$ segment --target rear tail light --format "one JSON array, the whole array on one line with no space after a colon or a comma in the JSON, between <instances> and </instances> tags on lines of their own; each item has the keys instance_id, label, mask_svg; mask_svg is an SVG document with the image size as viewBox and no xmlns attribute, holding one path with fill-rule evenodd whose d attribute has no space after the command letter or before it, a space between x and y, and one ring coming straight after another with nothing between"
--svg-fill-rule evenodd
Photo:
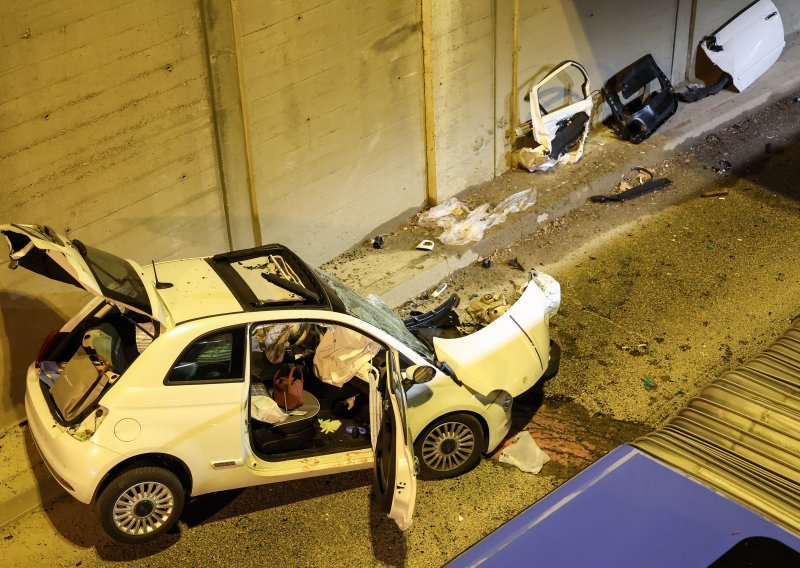
<instances>
[{"instance_id":1,"label":"rear tail light","mask_svg":"<svg viewBox=\"0 0 800 568\"><path fill-rule=\"evenodd\" d=\"M35 364L37 368L40 366L40 363L50 351L56 339L59 335L59 330L55 330L50 332L42 344L35 360Z\"/></svg>"}]
</instances>

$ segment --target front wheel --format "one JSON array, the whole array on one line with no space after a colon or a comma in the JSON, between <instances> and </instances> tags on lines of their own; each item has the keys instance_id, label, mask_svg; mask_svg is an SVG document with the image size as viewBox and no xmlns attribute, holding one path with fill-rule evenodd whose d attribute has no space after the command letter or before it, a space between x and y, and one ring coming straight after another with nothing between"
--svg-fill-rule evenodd
<instances>
[{"instance_id":1,"label":"front wheel","mask_svg":"<svg viewBox=\"0 0 800 568\"><path fill-rule=\"evenodd\" d=\"M478 462L485 447L484 432L479 420L470 414L455 414L439 418L427 427L417 439L415 443L415 453L419 459L420 467L419 476L424 479L444 479L458 476L473 468Z\"/></svg>"},{"instance_id":2,"label":"front wheel","mask_svg":"<svg viewBox=\"0 0 800 568\"><path fill-rule=\"evenodd\" d=\"M100 523L105 532L115 540L127 543L139 543L156 539L174 526L182 511L185 499L185 491L178 477L169 470L157 467L136 467L123 472L106 486L98 498L97 507Z\"/></svg>"}]
</instances>

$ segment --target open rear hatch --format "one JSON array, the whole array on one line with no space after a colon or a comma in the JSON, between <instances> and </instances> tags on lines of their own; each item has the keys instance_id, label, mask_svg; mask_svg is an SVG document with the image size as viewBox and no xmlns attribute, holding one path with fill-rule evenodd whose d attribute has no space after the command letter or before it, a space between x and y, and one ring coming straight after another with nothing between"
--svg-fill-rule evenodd
<instances>
[{"instance_id":1,"label":"open rear hatch","mask_svg":"<svg viewBox=\"0 0 800 568\"><path fill-rule=\"evenodd\" d=\"M76 239L71 240L44 225L5 224L0 226L0 232L6 237L10 250L10 269L20 266L54 280L74 285L91 293L150 317L163 325L167 324L168 315L160 300L152 283L143 278L143 272L140 266L133 262L83 244Z\"/></svg>"}]
</instances>

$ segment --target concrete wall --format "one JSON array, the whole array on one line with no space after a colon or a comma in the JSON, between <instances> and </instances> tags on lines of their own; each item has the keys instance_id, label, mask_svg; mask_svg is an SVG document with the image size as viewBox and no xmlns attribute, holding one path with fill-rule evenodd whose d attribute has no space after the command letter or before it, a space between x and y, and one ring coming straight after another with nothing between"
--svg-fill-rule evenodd
<instances>
[{"instance_id":1,"label":"concrete wall","mask_svg":"<svg viewBox=\"0 0 800 568\"><path fill-rule=\"evenodd\" d=\"M422 206L425 201L425 176L419 7L414 0L366 3L355 0L315 0L265 3L257 0L243 0L240 4L243 65L259 216L263 242L281 241L313 263L327 260L369 236L378 225Z\"/></svg>"},{"instance_id":2,"label":"concrete wall","mask_svg":"<svg viewBox=\"0 0 800 568\"><path fill-rule=\"evenodd\" d=\"M790 34L800 30L800 3L796 0L773 0L781 15L785 33Z\"/></svg>"},{"instance_id":3,"label":"concrete wall","mask_svg":"<svg viewBox=\"0 0 800 568\"><path fill-rule=\"evenodd\" d=\"M228 248L208 102L205 55L198 11L195 0L57 1L4 2L0 7L0 222L43 223L122 256L139 261L213 253ZM36 354L43 337L87 300L80 290L33 275L23 269L8 271L5 251L0 257L0 427L23 418L24 370Z\"/></svg>"},{"instance_id":4,"label":"concrete wall","mask_svg":"<svg viewBox=\"0 0 800 568\"><path fill-rule=\"evenodd\" d=\"M495 130L494 123L494 48L495 36L494 1L483 0L468 3L446 2L434 2L432 8L432 57L435 119L436 174L439 199L443 200L473 185L487 181L494 177Z\"/></svg>"}]
</instances>

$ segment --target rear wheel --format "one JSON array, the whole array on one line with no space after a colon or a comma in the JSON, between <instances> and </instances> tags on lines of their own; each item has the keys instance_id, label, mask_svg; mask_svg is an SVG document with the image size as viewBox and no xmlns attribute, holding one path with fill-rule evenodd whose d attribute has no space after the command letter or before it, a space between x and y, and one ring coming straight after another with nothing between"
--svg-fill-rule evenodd
<instances>
[{"instance_id":1,"label":"rear wheel","mask_svg":"<svg viewBox=\"0 0 800 568\"><path fill-rule=\"evenodd\" d=\"M473 468L478 462L485 445L483 428L477 418L468 414L454 414L437 419L425 429L415 442L415 453L419 459L420 467L419 476L424 479L444 479L458 476Z\"/></svg>"},{"instance_id":2,"label":"rear wheel","mask_svg":"<svg viewBox=\"0 0 800 568\"><path fill-rule=\"evenodd\" d=\"M169 470L157 467L136 467L123 472L109 483L100 494L97 504L100 523L105 532L114 539L126 543L139 543L149 541L159 537L173 527L181 514L185 499L185 491L178 477Z\"/></svg>"}]
</instances>

